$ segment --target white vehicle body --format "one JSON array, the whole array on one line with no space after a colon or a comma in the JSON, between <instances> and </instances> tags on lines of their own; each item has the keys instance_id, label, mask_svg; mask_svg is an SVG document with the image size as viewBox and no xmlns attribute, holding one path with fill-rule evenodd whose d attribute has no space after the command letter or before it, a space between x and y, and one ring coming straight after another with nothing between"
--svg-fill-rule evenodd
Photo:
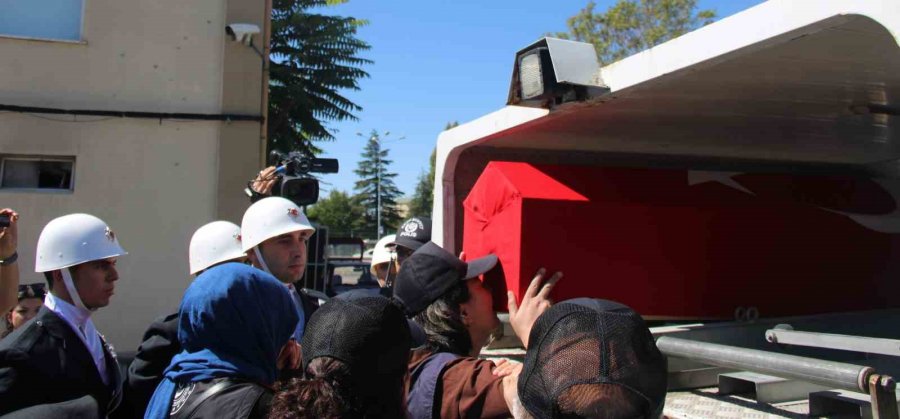
<instances>
[{"instance_id":1,"label":"white vehicle body","mask_svg":"<svg viewBox=\"0 0 900 419\"><path fill-rule=\"evenodd\" d=\"M545 164L672 168L723 173L765 171L865 176L897 185L900 172L900 4L895 0L826 0L816 1L772 0L600 69L600 76L610 92L581 101L564 103L548 109L511 105L442 133L437 141L432 240L455 253L463 248L463 203L489 161L507 161ZM887 355L874 349L885 342L897 348L896 321L900 309L855 313L843 313L737 323L697 324L653 329L661 349L670 356L669 390L706 388L719 383L719 390L670 393L665 414L671 417L701 417L727 410L736 417L766 413L776 417L798 413L831 414L823 406L859 403L857 412L868 415L869 404L874 417L898 417L892 380L877 380L885 373L898 374L900 352ZM722 377L736 372L727 378L754 387L760 404L728 401ZM857 223L878 232L900 232L900 212L877 217L850 216ZM715 181L740 189L727 177L690 179L690 183ZM790 323L806 334L774 328L778 323ZM849 378L830 381L817 374L836 376L846 371ZM797 340L786 346L777 341L789 337ZM779 402L802 399L795 407ZM839 347L851 352L828 352Z\"/></svg>"},{"instance_id":2,"label":"white vehicle body","mask_svg":"<svg viewBox=\"0 0 900 419\"><path fill-rule=\"evenodd\" d=\"M602 78L611 92L584 102L564 104L552 110L510 105L441 134L438 139L433 219L433 240L451 250L461 248L461 203L488 160L583 164L601 160L631 166L741 168L771 166L823 168L832 172L859 171L884 175L894 170L893 160L900 158L900 129L896 112L900 103L900 5L894 0L824 0L811 3L788 0L772 0L600 69Z\"/></svg>"}]
</instances>

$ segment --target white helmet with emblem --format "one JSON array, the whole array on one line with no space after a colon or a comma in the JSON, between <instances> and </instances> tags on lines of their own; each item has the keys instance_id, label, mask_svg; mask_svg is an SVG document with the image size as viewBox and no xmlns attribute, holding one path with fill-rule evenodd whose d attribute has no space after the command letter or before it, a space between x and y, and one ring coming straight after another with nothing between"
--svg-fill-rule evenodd
<instances>
[{"instance_id":1,"label":"white helmet with emblem","mask_svg":"<svg viewBox=\"0 0 900 419\"><path fill-rule=\"evenodd\" d=\"M269 197L256 202L248 208L243 217L241 226L242 242L242 250L246 252L268 239L288 233L299 231L316 231L297 205L290 200L280 197Z\"/></svg>"},{"instance_id":2,"label":"white helmet with emblem","mask_svg":"<svg viewBox=\"0 0 900 419\"><path fill-rule=\"evenodd\" d=\"M79 213L66 215L52 220L45 226L40 235L37 243L35 271L40 273L60 270L63 282L73 302L76 306L87 310L80 297L75 286L68 268L84 263L126 255L127 253L119 244L116 236L112 229L102 220L92 215Z\"/></svg>"},{"instance_id":3,"label":"white helmet with emblem","mask_svg":"<svg viewBox=\"0 0 900 419\"><path fill-rule=\"evenodd\" d=\"M242 218L241 230L242 240L242 250L246 252L253 250L260 262L262 269L268 272L268 268L258 249L258 245L267 240L285 234L300 231L307 231L314 232L315 229L307 218L295 203L282 197L269 197L258 201L249 207Z\"/></svg>"},{"instance_id":4,"label":"white helmet with emblem","mask_svg":"<svg viewBox=\"0 0 900 419\"><path fill-rule=\"evenodd\" d=\"M189 249L190 274L195 274L217 264L246 256L242 248L240 227L233 223L226 221L214 221L198 228L191 238Z\"/></svg>"},{"instance_id":5,"label":"white helmet with emblem","mask_svg":"<svg viewBox=\"0 0 900 419\"><path fill-rule=\"evenodd\" d=\"M92 215L86 214L69 214L52 220L45 226L40 235L37 243L35 272L47 272L70 267L87 262L121 256L128 254L118 243L116 235L104 221Z\"/></svg>"}]
</instances>

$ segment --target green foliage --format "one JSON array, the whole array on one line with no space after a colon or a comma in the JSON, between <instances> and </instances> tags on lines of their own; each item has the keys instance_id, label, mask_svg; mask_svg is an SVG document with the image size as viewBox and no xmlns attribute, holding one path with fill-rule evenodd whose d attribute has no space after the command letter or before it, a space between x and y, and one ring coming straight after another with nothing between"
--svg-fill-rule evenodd
<instances>
[{"instance_id":1,"label":"green foliage","mask_svg":"<svg viewBox=\"0 0 900 419\"><path fill-rule=\"evenodd\" d=\"M432 150L430 157L430 168L428 172L423 171L419 176L415 191L409 205L409 216L431 217L433 206L433 194L435 171L436 148Z\"/></svg>"},{"instance_id":2,"label":"green foliage","mask_svg":"<svg viewBox=\"0 0 900 419\"><path fill-rule=\"evenodd\" d=\"M314 154L321 151L312 142L334 140L334 135L326 125L326 121L355 120L354 113L362 108L340 94L340 90L359 90L358 80L369 76L361 67L372 62L360 57L360 53L369 49L369 45L356 37L357 29L368 22L350 17L335 16L313 13L309 10L346 3L348 0L273 0L268 125L268 149L284 151L299 150Z\"/></svg>"},{"instance_id":3,"label":"green foliage","mask_svg":"<svg viewBox=\"0 0 900 419\"><path fill-rule=\"evenodd\" d=\"M307 215L311 220L329 227L331 236L350 236L354 233L359 221L363 217L365 210L356 199L345 192L336 190L332 190L326 199L321 199L315 204L307 209Z\"/></svg>"},{"instance_id":4,"label":"green foliage","mask_svg":"<svg viewBox=\"0 0 900 419\"><path fill-rule=\"evenodd\" d=\"M429 171L420 174L414 194L410 202L409 212L409 216L431 217L433 208L433 194L435 175L436 153L436 149L433 149L430 158L430 162ZM446 131L459 125L457 121L446 123L444 130Z\"/></svg>"},{"instance_id":5,"label":"green foliage","mask_svg":"<svg viewBox=\"0 0 900 419\"><path fill-rule=\"evenodd\" d=\"M364 209L364 213L357 224L357 229L363 237L375 239L379 237L377 226L376 210L380 195L381 211L381 221L384 234L394 231L399 227L401 219L397 205L397 199L403 195L395 184L394 180L398 175L389 171L389 167L392 161L388 159L389 150L382 147L381 136L377 131L373 130L368 138L357 169L353 171L359 176L359 180L355 183L356 199Z\"/></svg>"},{"instance_id":6,"label":"green foliage","mask_svg":"<svg viewBox=\"0 0 900 419\"><path fill-rule=\"evenodd\" d=\"M596 5L592 0L576 15L568 19L567 24L570 32L554 34L557 37L592 43L595 47L601 63L608 64L675 38L697 28L713 22L716 16L713 10L697 11L697 0L619 0L616 4L603 13L595 13L594 9Z\"/></svg>"}]
</instances>

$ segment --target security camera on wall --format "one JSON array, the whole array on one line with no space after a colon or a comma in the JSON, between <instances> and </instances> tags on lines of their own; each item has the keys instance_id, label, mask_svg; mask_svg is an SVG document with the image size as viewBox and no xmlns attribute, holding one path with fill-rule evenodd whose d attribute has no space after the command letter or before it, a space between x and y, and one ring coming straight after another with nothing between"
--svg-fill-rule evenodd
<instances>
[{"instance_id":1,"label":"security camera on wall","mask_svg":"<svg viewBox=\"0 0 900 419\"><path fill-rule=\"evenodd\" d=\"M240 23L234 23L226 26L226 33L232 41L240 42L248 46L252 46L253 36L258 34L261 32L260 27L254 24Z\"/></svg>"}]
</instances>

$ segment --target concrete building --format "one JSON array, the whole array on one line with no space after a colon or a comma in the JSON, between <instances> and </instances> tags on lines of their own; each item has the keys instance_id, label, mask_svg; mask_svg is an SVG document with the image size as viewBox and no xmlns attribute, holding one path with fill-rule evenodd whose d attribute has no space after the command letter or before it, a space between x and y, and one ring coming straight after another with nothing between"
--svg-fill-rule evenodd
<instances>
[{"instance_id":1,"label":"concrete building","mask_svg":"<svg viewBox=\"0 0 900 419\"><path fill-rule=\"evenodd\" d=\"M120 351L134 351L146 326L156 317L176 311L183 291L189 283L187 249L192 232L200 225L218 218L238 222L249 202L241 191L260 168L262 59L257 51L226 36L226 24L249 23L264 29L265 1L243 0L124 2L113 0L57 0L39 3L15 0L0 16L0 148L0 207L13 207L21 213L19 247L22 283L41 282L44 276L33 272L36 240L46 222L66 213L85 212L101 217L111 225L129 254L119 260L120 279L111 305L95 314L96 325ZM149 113L127 117L79 114L75 112L49 113L34 108L75 111L94 110ZM198 120L197 114L224 119L223 115L242 115L251 120ZM263 45L262 33L254 38L255 45Z\"/></svg>"}]
</instances>

